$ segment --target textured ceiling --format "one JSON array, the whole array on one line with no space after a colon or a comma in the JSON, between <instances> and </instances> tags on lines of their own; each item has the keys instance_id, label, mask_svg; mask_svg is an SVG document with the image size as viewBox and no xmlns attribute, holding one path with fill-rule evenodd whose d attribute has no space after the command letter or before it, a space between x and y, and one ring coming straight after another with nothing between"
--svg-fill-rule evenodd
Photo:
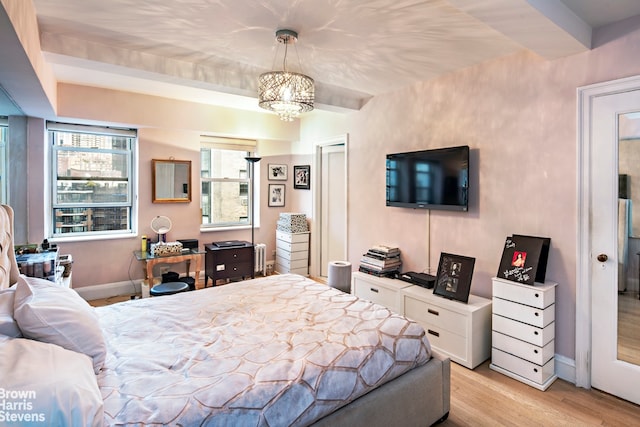
<instances>
[{"instance_id":1,"label":"textured ceiling","mask_svg":"<svg viewBox=\"0 0 640 427\"><path fill-rule=\"evenodd\" d=\"M527 49L550 60L589 49L592 28L640 14L640 0L620 0L605 3L601 0L484 0L372 0L185 0L179 1L135 0L34 0L44 58L50 62L59 81L133 91L201 102L256 109L257 76L264 71L282 68L282 48L274 39L275 29L289 28L300 32L296 49L289 51L288 69L306 73L316 80L317 106L340 111L358 109L368 98L449 72Z\"/></svg>"}]
</instances>

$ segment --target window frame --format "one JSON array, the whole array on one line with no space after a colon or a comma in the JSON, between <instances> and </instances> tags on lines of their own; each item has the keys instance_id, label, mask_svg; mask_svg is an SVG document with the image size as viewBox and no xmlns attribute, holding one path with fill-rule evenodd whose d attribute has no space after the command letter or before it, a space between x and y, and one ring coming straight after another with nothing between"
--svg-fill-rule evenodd
<instances>
[{"instance_id":1,"label":"window frame","mask_svg":"<svg viewBox=\"0 0 640 427\"><path fill-rule=\"evenodd\" d=\"M47 122L47 136L50 147L50 192L46 234L51 242L129 238L137 235L138 197L138 138L136 129L130 129L51 122ZM58 203L58 153L62 151L67 152L87 152L97 150L103 153L117 153L125 155L127 163L127 179L122 181L128 184L127 201ZM99 209L128 208L128 225L127 229L88 231L75 231L67 233L56 233L56 209L85 209ZM129 138L128 148L118 149L79 148L66 146L62 147L56 144L56 137L59 133L76 134L88 134ZM110 179L110 181L118 181L118 179Z\"/></svg>"}]
</instances>

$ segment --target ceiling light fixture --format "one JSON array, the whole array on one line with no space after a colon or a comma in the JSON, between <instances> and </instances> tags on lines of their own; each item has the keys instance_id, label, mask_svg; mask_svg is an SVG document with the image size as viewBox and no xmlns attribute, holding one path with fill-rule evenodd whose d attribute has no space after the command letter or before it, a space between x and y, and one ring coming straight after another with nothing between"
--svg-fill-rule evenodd
<instances>
[{"instance_id":1,"label":"ceiling light fixture","mask_svg":"<svg viewBox=\"0 0 640 427\"><path fill-rule=\"evenodd\" d=\"M314 99L315 95L314 82L312 78L300 73L291 72L287 70L287 62L288 45L293 44L297 41L298 33L287 29L276 30L276 40L285 46L283 65L283 71L273 71L264 73L259 76L259 107L276 112L283 121L291 121L302 113L312 111L314 107Z\"/></svg>"}]
</instances>

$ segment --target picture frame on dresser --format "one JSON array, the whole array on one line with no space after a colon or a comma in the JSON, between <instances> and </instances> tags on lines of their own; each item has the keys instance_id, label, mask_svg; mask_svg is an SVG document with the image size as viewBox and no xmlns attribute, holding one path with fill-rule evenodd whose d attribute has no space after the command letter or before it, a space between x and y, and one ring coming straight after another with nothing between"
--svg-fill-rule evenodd
<instances>
[{"instance_id":1,"label":"picture frame on dresser","mask_svg":"<svg viewBox=\"0 0 640 427\"><path fill-rule=\"evenodd\" d=\"M285 206L285 184L269 184L268 189L268 207L281 207Z\"/></svg>"},{"instance_id":2,"label":"picture frame on dresser","mask_svg":"<svg viewBox=\"0 0 640 427\"><path fill-rule=\"evenodd\" d=\"M460 301L466 303L468 302L472 277L475 263L475 258L447 253L441 253L438 266L436 282L433 293L446 298Z\"/></svg>"},{"instance_id":3,"label":"picture frame on dresser","mask_svg":"<svg viewBox=\"0 0 640 427\"><path fill-rule=\"evenodd\" d=\"M531 285L535 282L544 283L546 274L547 262L551 242L551 238L515 234L506 238L498 272L497 277L519 283Z\"/></svg>"},{"instance_id":4,"label":"picture frame on dresser","mask_svg":"<svg viewBox=\"0 0 640 427\"><path fill-rule=\"evenodd\" d=\"M268 164L268 180L279 180L286 181L288 177L287 164Z\"/></svg>"}]
</instances>

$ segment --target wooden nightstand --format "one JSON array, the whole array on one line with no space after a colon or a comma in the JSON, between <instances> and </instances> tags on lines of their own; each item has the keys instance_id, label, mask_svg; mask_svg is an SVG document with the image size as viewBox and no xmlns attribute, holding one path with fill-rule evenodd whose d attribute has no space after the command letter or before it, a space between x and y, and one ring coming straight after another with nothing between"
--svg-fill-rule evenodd
<instances>
[{"instance_id":1,"label":"wooden nightstand","mask_svg":"<svg viewBox=\"0 0 640 427\"><path fill-rule=\"evenodd\" d=\"M205 274L204 287L206 287L210 277L214 287L216 284L217 280L225 280L235 278L240 278L245 279L249 277L254 279L254 246L248 242L238 242L238 245L224 246L218 246L214 243L205 245Z\"/></svg>"}]
</instances>

